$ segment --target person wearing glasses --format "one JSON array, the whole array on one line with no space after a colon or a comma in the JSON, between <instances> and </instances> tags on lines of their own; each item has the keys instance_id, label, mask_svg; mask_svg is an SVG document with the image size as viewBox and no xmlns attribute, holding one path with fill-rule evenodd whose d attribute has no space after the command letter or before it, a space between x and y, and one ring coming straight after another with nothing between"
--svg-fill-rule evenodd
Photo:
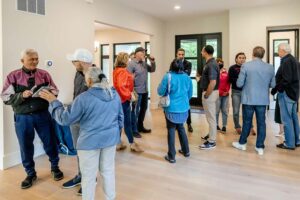
<instances>
[{"instance_id":1,"label":"person wearing glasses","mask_svg":"<svg viewBox=\"0 0 300 200\"><path fill-rule=\"evenodd\" d=\"M89 68L93 66L92 61L93 61L93 57L91 53L88 50L84 49L76 49L74 53L71 55L67 55L67 59L72 62L72 63L76 69L76 72L74 80L74 85L73 100L79 95L84 92L88 90L88 88L86 84L84 73ZM78 172L76 176L63 184L63 188L66 189L72 188L77 186L81 184L81 171L79 165L79 158L77 155L77 158ZM75 123L71 125L70 126L72 136L74 146L77 142L79 136L79 132L80 128L79 123ZM82 194L82 189L81 186L77 193L77 195L81 196Z\"/></svg>"}]
</instances>

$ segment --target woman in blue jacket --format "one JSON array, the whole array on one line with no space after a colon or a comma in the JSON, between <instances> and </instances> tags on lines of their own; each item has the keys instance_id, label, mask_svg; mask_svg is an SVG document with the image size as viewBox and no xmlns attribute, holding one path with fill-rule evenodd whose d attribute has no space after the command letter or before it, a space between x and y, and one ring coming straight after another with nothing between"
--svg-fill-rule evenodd
<instances>
[{"instance_id":1,"label":"woman in blue jacket","mask_svg":"<svg viewBox=\"0 0 300 200\"><path fill-rule=\"evenodd\" d=\"M103 188L106 200L111 200L115 199L115 156L116 146L120 141L120 131L124 125L122 107L120 98L116 91L110 87L107 80L99 68L94 67L90 67L85 74L86 82L89 89L76 97L72 105L65 109L60 101L59 102L53 94L45 90L40 93L41 98L45 99L50 102L49 111L52 117L61 125L68 125L76 123L80 123L79 139L78 137L76 148L78 152L80 168L82 173L82 178L83 200L95 200L95 195L96 179L98 167L103 180Z\"/></svg>"},{"instance_id":2,"label":"woman in blue jacket","mask_svg":"<svg viewBox=\"0 0 300 200\"><path fill-rule=\"evenodd\" d=\"M190 78L184 71L179 60L176 59L172 61L170 68L170 72L165 75L162 80L157 90L159 95L162 96L166 95L168 92L168 85L170 81L170 90L169 94L170 100L170 105L164 108L168 132L168 153L164 158L171 163L176 163L175 156L176 152L175 147L175 130L177 129L181 146L179 153L183 154L186 158L190 156L188 140L185 131L184 124L187 119L188 115L189 105L189 100L192 96L193 90L192 86L192 82Z\"/></svg>"}]
</instances>

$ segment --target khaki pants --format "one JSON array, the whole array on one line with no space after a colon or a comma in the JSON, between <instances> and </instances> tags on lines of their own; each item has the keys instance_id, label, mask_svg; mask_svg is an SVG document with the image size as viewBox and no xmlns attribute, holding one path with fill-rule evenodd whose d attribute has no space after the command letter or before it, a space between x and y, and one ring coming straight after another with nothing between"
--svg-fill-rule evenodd
<instances>
[{"instance_id":1,"label":"khaki pants","mask_svg":"<svg viewBox=\"0 0 300 200\"><path fill-rule=\"evenodd\" d=\"M101 176L103 181L102 188L104 192L105 200L114 200L116 196L115 189L115 159L116 145L108 147L102 149L94 150L78 150L78 154L82 176L82 183L81 181L82 189L82 195L83 193L82 200L95 200L95 194L97 171L99 170Z\"/></svg>"},{"instance_id":2,"label":"khaki pants","mask_svg":"<svg viewBox=\"0 0 300 200\"><path fill-rule=\"evenodd\" d=\"M215 142L216 140L217 132L216 113L216 104L219 97L219 92L218 90L214 90L208 98L206 100L204 97L205 92L203 92L202 97L203 107L205 111L207 121L209 125L209 141L211 142Z\"/></svg>"}]
</instances>

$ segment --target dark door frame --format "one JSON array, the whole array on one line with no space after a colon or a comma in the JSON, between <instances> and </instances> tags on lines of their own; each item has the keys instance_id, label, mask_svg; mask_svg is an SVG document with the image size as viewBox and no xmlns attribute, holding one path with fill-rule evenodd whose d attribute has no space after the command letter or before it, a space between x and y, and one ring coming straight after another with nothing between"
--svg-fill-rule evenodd
<instances>
[{"instance_id":1,"label":"dark door frame","mask_svg":"<svg viewBox=\"0 0 300 200\"><path fill-rule=\"evenodd\" d=\"M267 31L266 35L267 43L266 49L267 55L267 62L270 63L270 47L269 49L270 43L270 33L279 32L286 32L295 31L295 57L298 61L299 59L299 35L300 25L293 25L289 26L281 26L267 27ZM273 97L274 101L276 100L277 95ZM298 110L298 105L297 107L297 112ZM274 60L273 61L273 65L274 64ZM273 58L274 59L274 54L273 57ZM268 108L269 110L269 105ZM272 55L273 53L272 51ZM274 52L274 49L273 50Z\"/></svg>"},{"instance_id":2,"label":"dark door frame","mask_svg":"<svg viewBox=\"0 0 300 200\"><path fill-rule=\"evenodd\" d=\"M210 38L214 39L218 39L218 45L217 53L219 57L222 57L222 32L217 32L215 33L193 34L183 35L175 35L175 56L176 58L176 53L178 48L180 48L180 41L184 39L196 39L197 41L197 62L198 64L197 69L197 73L202 74L203 67L205 63L205 61L202 57L201 55L201 51L205 44L206 39L210 39ZM198 84L197 89L198 89L196 98L194 97L191 98L190 103L193 106L202 106L202 90L201 92L199 81ZM185 57L185 59L195 59L195 57ZM196 77L191 77L192 80L196 79L194 78Z\"/></svg>"},{"instance_id":3,"label":"dark door frame","mask_svg":"<svg viewBox=\"0 0 300 200\"><path fill-rule=\"evenodd\" d=\"M270 33L277 32L286 32L295 31L295 57L298 61L299 59L299 35L300 25L294 25L292 26L281 26L267 27L267 35L266 33L267 41L266 51L267 53L267 61L269 64L270 60L270 47L269 49L270 41Z\"/></svg>"}]
</instances>

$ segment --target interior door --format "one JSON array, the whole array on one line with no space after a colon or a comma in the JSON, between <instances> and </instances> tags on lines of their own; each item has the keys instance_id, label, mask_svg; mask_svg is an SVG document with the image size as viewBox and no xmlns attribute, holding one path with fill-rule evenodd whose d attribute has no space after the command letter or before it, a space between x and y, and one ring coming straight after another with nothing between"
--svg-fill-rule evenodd
<instances>
[{"instance_id":1,"label":"interior door","mask_svg":"<svg viewBox=\"0 0 300 200\"><path fill-rule=\"evenodd\" d=\"M269 31L268 35L269 41L269 53L268 51L269 58L268 56L269 63L273 65L274 67L275 75L280 65L280 58L278 54L278 48L279 44L283 43L287 43L290 44L292 52L290 53L294 56L297 57L298 53L298 38L299 30L276 30L272 31ZM276 95L271 99L269 109L275 109Z\"/></svg>"},{"instance_id":2,"label":"interior door","mask_svg":"<svg viewBox=\"0 0 300 200\"><path fill-rule=\"evenodd\" d=\"M192 71L190 77L192 81L193 87L193 95L189 103L193 106L202 106L202 93L199 82L197 82L196 77L197 73L201 75L202 73L203 65L205 64L205 60L202 58L201 53L202 48L206 45L212 45L215 50L214 57L222 57L222 37L221 33L213 33L211 34L207 34L185 35L180 35L175 37L175 47L176 45L175 55L176 57L176 50L179 48L183 48L185 51L185 59L192 63Z\"/></svg>"}]
</instances>

